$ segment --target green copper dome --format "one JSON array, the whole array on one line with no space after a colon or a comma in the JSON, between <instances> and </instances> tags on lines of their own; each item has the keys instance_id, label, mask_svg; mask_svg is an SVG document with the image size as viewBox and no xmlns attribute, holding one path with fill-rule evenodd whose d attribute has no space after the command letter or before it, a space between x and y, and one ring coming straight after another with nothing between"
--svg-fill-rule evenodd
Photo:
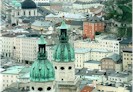
<instances>
[{"instance_id":1,"label":"green copper dome","mask_svg":"<svg viewBox=\"0 0 133 92\"><path fill-rule=\"evenodd\" d=\"M66 25L65 21L62 21L62 23L60 27L58 28L61 29L68 29L68 25Z\"/></svg>"},{"instance_id":2,"label":"green copper dome","mask_svg":"<svg viewBox=\"0 0 133 92\"><path fill-rule=\"evenodd\" d=\"M54 61L59 62L73 62L75 59L75 55L74 48L68 43L59 43L55 48L54 57Z\"/></svg>"},{"instance_id":3,"label":"green copper dome","mask_svg":"<svg viewBox=\"0 0 133 92\"><path fill-rule=\"evenodd\" d=\"M17 3L17 2L18 1L14 0L12 1L12 5L16 5L14 4Z\"/></svg>"},{"instance_id":4,"label":"green copper dome","mask_svg":"<svg viewBox=\"0 0 133 92\"><path fill-rule=\"evenodd\" d=\"M38 44L46 44L47 42L45 40L43 35L42 34L39 40L38 39Z\"/></svg>"},{"instance_id":5,"label":"green copper dome","mask_svg":"<svg viewBox=\"0 0 133 92\"><path fill-rule=\"evenodd\" d=\"M32 64L30 72L30 80L34 82L44 82L51 81L55 80L55 72L52 64L47 58L47 54L45 46L46 48L46 42L43 36L41 36L38 42L38 53L37 60Z\"/></svg>"},{"instance_id":6,"label":"green copper dome","mask_svg":"<svg viewBox=\"0 0 133 92\"><path fill-rule=\"evenodd\" d=\"M31 81L42 82L51 81L55 80L55 74L53 66L50 61L46 59L47 60L38 60L34 62L31 68L30 75L30 79Z\"/></svg>"},{"instance_id":7,"label":"green copper dome","mask_svg":"<svg viewBox=\"0 0 133 92\"><path fill-rule=\"evenodd\" d=\"M17 3L19 2L15 3L15 7L21 7L21 3Z\"/></svg>"},{"instance_id":8,"label":"green copper dome","mask_svg":"<svg viewBox=\"0 0 133 92\"><path fill-rule=\"evenodd\" d=\"M70 44L69 42L68 44L68 39L67 30L68 28L64 21L62 21L62 23L60 27L60 30L59 43L56 45L55 50L53 57L55 62L73 62L75 59L75 54L74 49Z\"/></svg>"}]
</instances>

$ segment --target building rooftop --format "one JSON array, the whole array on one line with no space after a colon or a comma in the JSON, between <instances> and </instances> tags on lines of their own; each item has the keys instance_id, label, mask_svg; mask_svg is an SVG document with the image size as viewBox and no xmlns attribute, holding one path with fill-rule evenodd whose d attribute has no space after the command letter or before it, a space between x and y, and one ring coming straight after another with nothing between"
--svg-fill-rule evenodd
<instances>
[{"instance_id":1,"label":"building rooftop","mask_svg":"<svg viewBox=\"0 0 133 92\"><path fill-rule=\"evenodd\" d=\"M115 72L117 73L113 73L108 76L115 77L119 77L124 78L125 77L132 76L127 73L121 73Z\"/></svg>"},{"instance_id":2,"label":"building rooftop","mask_svg":"<svg viewBox=\"0 0 133 92\"><path fill-rule=\"evenodd\" d=\"M7 88L2 91L3 92L23 92L18 89L13 87L12 87L8 88Z\"/></svg>"},{"instance_id":3,"label":"building rooftop","mask_svg":"<svg viewBox=\"0 0 133 92\"><path fill-rule=\"evenodd\" d=\"M87 18L89 22L94 23L103 22L102 18L100 18L94 15L95 16L91 16Z\"/></svg>"},{"instance_id":4,"label":"building rooftop","mask_svg":"<svg viewBox=\"0 0 133 92\"><path fill-rule=\"evenodd\" d=\"M75 48L75 53L86 53L90 52L91 49L85 48Z\"/></svg>"},{"instance_id":5,"label":"building rooftop","mask_svg":"<svg viewBox=\"0 0 133 92\"><path fill-rule=\"evenodd\" d=\"M6 69L6 70L1 73L3 74L19 74L20 72L25 66L12 66Z\"/></svg>"},{"instance_id":6,"label":"building rooftop","mask_svg":"<svg viewBox=\"0 0 133 92\"><path fill-rule=\"evenodd\" d=\"M83 75L87 76L100 75L104 75L105 73L105 71L99 71L98 69L90 70L86 68L82 68L84 69L75 70L77 71L76 74L77 75Z\"/></svg>"},{"instance_id":7,"label":"building rooftop","mask_svg":"<svg viewBox=\"0 0 133 92\"><path fill-rule=\"evenodd\" d=\"M132 42L132 37L127 37L129 38L125 38L120 41L120 44L131 44Z\"/></svg>"},{"instance_id":8,"label":"building rooftop","mask_svg":"<svg viewBox=\"0 0 133 92\"><path fill-rule=\"evenodd\" d=\"M85 86L80 92L93 92L91 91L95 88L89 86Z\"/></svg>"},{"instance_id":9,"label":"building rooftop","mask_svg":"<svg viewBox=\"0 0 133 92\"><path fill-rule=\"evenodd\" d=\"M58 14L54 15L56 14L50 14L45 17L50 18L51 17L56 18L54 17L58 18L62 18L64 16L65 19L75 20L76 18L76 21L82 19L86 19L86 18L83 14L79 14L69 13L62 13Z\"/></svg>"},{"instance_id":10,"label":"building rooftop","mask_svg":"<svg viewBox=\"0 0 133 92\"><path fill-rule=\"evenodd\" d=\"M100 0L94 0L86 2L77 0L75 3L76 4L91 4L100 3Z\"/></svg>"},{"instance_id":11,"label":"building rooftop","mask_svg":"<svg viewBox=\"0 0 133 92\"><path fill-rule=\"evenodd\" d=\"M23 20L23 21L27 19L31 22L29 23L32 23L36 20L38 20L42 18L44 18L44 16L20 16L22 17L18 17Z\"/></svg>"},{"instance_id":12,"label":"building rooftop","mask_svg":"<svg viewBox=\"0 0 133 92\"><path fill-rule=\"evenodd\" d=\"M94 52L98 52L107 53L110 52L106 49L95 49L83 48L75 48L75 53L83 53Z\"/></svg>"},{"instance_id":13,"label":"building rooftop","mask_svg":"<svg viewBox=\"0 0 133 92\"><path fill-rule=\"evenodd\" d=\"M30 72L26 73L20 76L19 79L30 79Z\"/></svg>"},{"instance_id":14,"label":"building rooftop","mask_svg":"<svg viewBox=\"0 0 133 92\"><path fill-rule=\"evenodd\" d=\"M111 55L106 58L109 58L116 62L121 59L120 55L114 53L114 54Z\"/></svg>"},{"instance_id":15,"label":"building rooftop","mask_svg":"<svg viewBox=\"0 0 133 92\"><path fill-rule=\"evenodd\" d=\"M44 27L49 27L53 25L53 23L49 21L41 21L37 20L31 24L31 26L35 26Z\"/></svg>"},{"instance_id":16,"label":"building rooftop","mask_svg":"<svg viewBox=\"0 0 133 92\"><path fill-rule=\"evenodd\" d=\"M100 52L107 53L110 52L106 49L91 49L91 52Z\"/></svg>"},{"instance_id":17,"label":"building rooftop","mask_svg":"<svg viewBox=\"0 0 133 92\"><path fill-rule=\"evenodd\" d=\"M97 64L101 64L101 62L100 61L90 60L83 63L90 63Z\"/></svg>"},{"instance_id":18,"label":"building rooftop","mask_svg":"<svg viewBox=\"0 0 133 92\"><path fill-rule=\"evenodd\" d=\"M124 47L123 52L127 52L132 53L132 48L130 47L126 48L125 49Z\"/></svg>"}]
</instances>

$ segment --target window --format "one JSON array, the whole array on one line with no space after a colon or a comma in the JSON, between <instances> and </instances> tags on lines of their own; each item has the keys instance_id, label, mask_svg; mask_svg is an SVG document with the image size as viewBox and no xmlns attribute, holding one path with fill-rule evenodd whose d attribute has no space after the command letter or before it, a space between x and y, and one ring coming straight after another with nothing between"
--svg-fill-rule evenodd
<instances>
[{"instance_id":1,"label":"window","mask_svg":"<svg viewBox=\"0 0 133 92\"><path fill-rule=\"evenodd\" d=\"M70 65L68 69L71 70L72 68Z\"/></svg>"},{"instance_id":2,"label":"window","mask_svg":"<svg viewBox=\"0 0 133 92\"><path fill-rule=\"evenodd\" d=\"M59 69L63 70L66 68L62 67Z\"/></svg>"},{"instance_id":3,"label":"window","mask_svg":"<svg viewBox=\"0 0 133 92\"><path fill-rule=\"evenodd\" d=\"M19 11L18 14L19 16Z\"/></svg>"},{"instance_id":4,"label":"window","mask_svg":"<svg viewBox=\"0 0 133 92\"><path fill-rule=\"evenodd\" d=\"M38 91L42 91L44 89L40 87L39 86Z\"/></svg>"},{"instance_id":5,"label":"window","mask_svg":"<svg viewBox=\"0 0 133 92\"><path fill-rule=\"evenodd\" d=\"M32 87L32 90L34 90L34 87Z\"/></svg>"},{"instance_id":6,"label":"window","mask_svg":"<svg viewBox=\"0 0 133 92\"><path fill-rule=\"evenodd\" d=\"M56 65L55 68L56 69L57 69Z\"/></svg>"},{"instance_id":7,"label":"window","mask_svg":"<svg viewBox=\"0 0 133 92\"><path fill-rule=\"evenodd\" d=\"M51 87L48 87L47 89L48 91L51 90Z\"/></svg>"},{"instance_id":8,"label":"window","mask_svg":"<svg viewBox=\"0 0 133 92\"><path fill-rule=\"evenodd\" d=\"M29 10L29 15L31 15L31 12Z\"/></svg>"},{"instance_id":9,"label":"window","mask_svg":"<svg viewBox=\"0 0 133 92\"><path fill-rule=\"evenodd\" d=\"M34 10L34 14L35 16L35 12Z\"/></svg>"},{"instance_id":10,"label":"window","mask_svg":"<svg viewBox=\"0 0 133 92\"><path fill-rule=\"evenodd\" d=\"M25 16L25 12L24 10L24 14Z\"/></svg>"}]
</instances>

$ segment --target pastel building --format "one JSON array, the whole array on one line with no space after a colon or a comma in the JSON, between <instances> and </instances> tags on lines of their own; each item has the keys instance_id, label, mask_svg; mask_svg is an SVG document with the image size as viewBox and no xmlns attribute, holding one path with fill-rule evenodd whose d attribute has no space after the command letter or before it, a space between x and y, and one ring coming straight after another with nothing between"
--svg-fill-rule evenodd
<instances>
[{"instance_id":1,"label":"pastel building","mask_svg":"<svg viewBox=\"0 0 133 92\"><path fill-rule=\"evenodd\" d=\"M76 57L75 62L75 68L77 69L81 69L85 67L85 68L89 68L94 69L92 68L101 69L100 63L100 60L107 57L111 55L111 51L110 53L109 51L105 49L102 49L98 50L100 49L96 49L82 48L75 48L75 59ZM88 61L92 61L96 62L94 61L98 62L99 62L99 63L100 64L97 63L96 64L92 63L86 62ZM96 65L96 67L89 67L91 64L94 64L94 66Z\"/></svg>"},{"instance_id":2,"label":"pastel building","mask_svg":"<svg viewBox=\"0 0 133 92\"><path fill-rule=\"evenodd\" d=\"M90 49L79 48L75 48L75 68L78 69L76 68L80 69L84 67L84 62L90 60Z\"/></svg>"},{"instance_id":3,"label":"pastel building","mask_svg":"<svg viewBox=\"0 0 133 92\"><path fill-rule=\"evenodd\" d=\"M29 64L33 63L34 59L35 60L37 56L36 52L37 54L38 48L37 50L38 46L37 43L39 35L35 34L28 34L24 35L16 34L15 35L11 34L6 34L8 35L2 35L4 36L0 37L2 41L2 45L1 43L2 47L1 52L2 52L2 56L5 57L16 59L17 62L22 63ZM55 43L50 41L49 41L48 45L47 43L47 48L46 48L48 52L49 55L48 58L50 60L54 59L53 58L53 53L52 55L53 51L53 45L50 45ZM48 38L47 40L49 40Z\"/></svg>"},{"instance_id":4,"label":"pastel building","mask_svg":"<svg viewBox=\"0 0 133 92\"><path fill-rule=\"evenodd\" d=\"M8 57L9 58L13 57L13 53L14 45L14 38L10 36L9 37L5 36L7 37L2 37L1 35L0 39L1 37L1 44L2 42L1 47L2 52L1 50L2 54L1 52L2 56L3 57Z\"/></svg>"},{"instance_id":5,"label":"pastel building","mask_svg":"<svg viewBox=\"0 0 133 92\"><path fill-rule=\"evenodd\" d=\"M24 19L25 21L25 19L29 21L31 21L27 18L29 17L33 16L31 17L38 16L37 7L34 1L30 0L23 0L25 1L19 0L21 1L17 0L14 0L7 2L7 0L5 1L3 1L3 7L2 5L3 9L3 13L5 14L6 18L7 21L13 25L17 25L22 23Z\"/></svg>"},{"instance_id":6,"label":"pastel building","mask_svg":"<svg viewBox=\"0 0 133 92\"><path fill-rule=\"evenodd\" d=\"M104 70L111 70L109 69L117 71L122 71L122 63L120 55L116 54L113 54L109 56L102 59L101 60L101 69Z\"/></svg>"},{"instance_id":7,"label":"pastel building","mask_svg":"<svg viewBox=\"0 0 133 92\"><path fill-rule=\"evenodd\" d=\"M1 82L1 88L0 86L1 90L1 91L8 87L13 83L17 83L18 81L19 75L22 70L25 66L14 66L10 67L0 73L2 81Z\"/></svg>"},{"instance_id":8,"label":"pastel building","mask_svg":"<svg viewBox=\"0 0 133 92\"><path fill-rule=\"evenodd\" d=\"M112 74L111 73L108 77L108 80L114 82L127 83L130 81L131 81L132 78L130 73L126 73L125 71L125 73L119 72L120 73L117 72Z\"/></svg>"},{"instance_id":9,"label":"pastel building","mask_svg":"<svg viewBox=\"0 0 133 92\"><path fill-rule=\"evenodd\" d=\"M80 40L74 41L74 47L77 48L89 48L92 49L90 48L101 49L105 49L113 53L120 54L120 42L121 41L117 40L117 38L112 35L108 35L103 34L99 35L95 37L95 41L91 41L88 39L84 40Z\"/></svg>"},{"instance_id":10,"label":"pastel building","mask_svg":"<svg viewBox=\"0 0 133 92\"><path fill-rule=\"evenodd\" d=\"M79 92L79 88L78 81L79 83L79 78L75 76L75 54L74 49L70 43L68 42L69 38L67 32L68 34L68 27L63 20L62 23L60 27L59 43L56 45L54 54L53 56L54 60L53 62L56 74L55 75L56 81L58 85L58 92Z\"/></svg>"},{"instance_id":11,"label":"pastel building","mask_svg":"<svg viewBox=\"0 0 133 92\"><path fill-rule=\"evenodd\" d=\"M93 60L89 60L83 63L84 64L84 68L86 68L92 70L97 69L101 70L101 62Z\"/></svg>"},{"instance_id":12,"label":"pastel building","mask_svg":"<svg viewBox=\"0 0 133 92\"><path fill-rule=\"evenodd\" d=\"M131 47L129 48L130 47L123 49L123 55L122 53L123 58L122 56L123 60L123 70L126 70L131 69L132 71L132 63L133 57L132 48Z\"/></svg>"},{"instance_id":13,"label":"pastel building","mask_svg":"<svg viewBox=\"0 0 133 92\"><path fill-rule=\"evenodd\" d=\"M88 39L88 37L92 40L94 40L96 32L104 32L104 23L102 19L103 18L99 18L95 16L91 17L89 17L88 20L83 23L83 37L86 38L87 37Z\"/></svg>"}]
</instances>

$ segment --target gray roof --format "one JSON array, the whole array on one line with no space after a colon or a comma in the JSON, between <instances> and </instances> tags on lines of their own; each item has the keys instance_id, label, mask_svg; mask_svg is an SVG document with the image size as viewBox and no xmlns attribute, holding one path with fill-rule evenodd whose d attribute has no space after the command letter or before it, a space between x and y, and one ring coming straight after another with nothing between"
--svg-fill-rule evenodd
<instances>
[{"instance_id":1,"label":"gray roof","mask_svg":"<svg viewBox=\"0 0 133 92\"><path fill-rule=\"evenodd\" d=\"M91 16L87 18L89 22L94 23L103 22L102 19L94 15L95 16Z\"/></svg>"},{"instance_id":2,"label":"gray roof","mask_svg":"<svg viewBox=\"0 0 133 92\"><path fill-rule=\"evenodd\" d=\"M12 87L11 88L7 88L1 92L23 92L18 89L13 87Z\"/></svg>"},{"instance_id":3,"label":"gray roof","mask_svg":"<svg viewBox=\"0 0 133 92\"><path fill-rule=\"evenodd\" d=\"M83 21L77 21L71 20L70 25L83 26Z\"/></svg>"},{"instance_id":4,"label":"gray roof","mask_svg":"<svg viewBox=\"0 0 133 92\"><path fill-rule=\"evenodd\" d=\"M78 1L78 0L74 3L77 4L91 4L100 3L100 0L95 0L87 2Z\"/></svg>"},{"instance_id":5,"label":"gray roof","mask_svg":"<svg viewBox=\"0 0 133 92\"><path fill-rule=\"evenodd\" d=\"M39 3L38 1L38 6L50 6L50 3Z\"/></svg>"},{"instance_id":6,"label":"gray roof","mask_svg":"<svg viewBox=\"0 0 133 92\"><path fill-rule=\"evenodd\" d=\"M129 38L125 38L120 41L120 44L131 44L132 42L132 37L127 37Z\"/></svg>"},{"instance_id":7,"label":"gray roof","mask_svg":"<svg viewBox=\"0 0 133 92\"><path fill-rule=\"evenodd\" d=\"M97 75L104 75L105 73L105 72L97 70L98 69L90 70L86 69L88 68L82 68L84 69L76 70L76 72L77 70L76 75L84 75L88 76Z\"/></svg>"},{"instance_id":8,"label":"gray roof","mask_svg":"<svg viewBox=\"0 0 133 92\"><path fill-rule=\"evenodd\" d=\"M45 27L49 27L53 25L53 23L49 21L41 21L37 20L30 25L35 26L39 26L42 27L40 26Z\"/></svg>"},{"instance_id":9,"label":"gray roof","mask_svg":"<svg viewBox=\"0 0 133 92\"><path fill-rule=\"evenodd\" d=\"M123 52L127 52L132 53L132 48L130 46L129 48L125 48L124 47Z\"/></svg>"},{"instance_id":10,"label":"gray roof","mask_svg":"<svg viewBox=\"0 0 133 92\"><path fill-rule=\"evenodd\" d=\"M121 73L115 72L117 73L113 73L108 76L115 77L121 77L122 78L130 76L128 73Z\"/></svg>"},{"instance_id":11,"label":"gray roof","mask_svg":"<svg viewBox=\"0 0 133 92\"><path fill-rule=\"evenodd\" d=\"M90 63L97 64L101 64L101 62L100 61L90 60L83 63Z\"/></svg>"},{"instance_id":12,"label":"gray roof","mask_svg":"<svg viewBox=\"0 0 133 92\"><path fill-rule=\"evenodd\" d=\"M20 16L22 17L18 17L23 20L23 21L28 20L29 23L29 20L32 24L35 20L38 20L44 18L44 16L28 16L30 17L24 16Z\"/></svg>"},{"instance_id":13,"label":"gray roof","mask_svg":"<svg viewBox=\"0 0 133 92\"><path fill-rule=\"evenodd\" d=\"M107 57L107 58L111 59L115 62L119 61L121 59L120 55L114 53L114 54L111 55Z\"/></svg>"},{"instance_id":14,"label":"gray roof","mask_svg":"<svg viewBox=\"0 0 133 92\"><path fill-rule=\"evenodd\" d=\"M49 15L47 14L53 13L51 11L43 7L38 7L38 12L44 16Z\"/></svg>"}]
</instances>

